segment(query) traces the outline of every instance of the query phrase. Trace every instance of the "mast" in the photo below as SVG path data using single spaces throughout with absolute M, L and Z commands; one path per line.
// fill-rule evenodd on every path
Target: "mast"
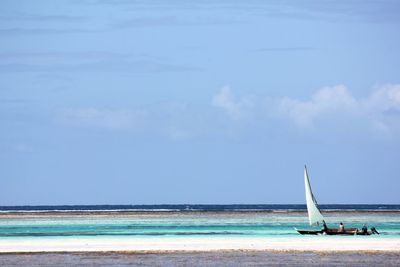
M 304 171 L 305 191 L 307 208 L 309 219 L 309 224 L 312 225 L 319 225 L 319 223 L 324 221 L 324 218 L 319 210 L 317 202 L 312 192 L 310 184 L 307 170 L 306 165 Z

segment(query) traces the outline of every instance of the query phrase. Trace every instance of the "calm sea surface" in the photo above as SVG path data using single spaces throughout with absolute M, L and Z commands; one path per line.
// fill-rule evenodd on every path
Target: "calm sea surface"
M 296 238 L 301 236 L 293 228 L 308 228 L 307 215 L 304 205 L 159 205 L 125 206 L 103 206 L 36 206 L 0 207 L 0 239 L 43 239 L 52 238 L 114 238 L 137 237 L 142 238 L 197 237 L 218 238 L 241 237 L 259 237 L 272 238 L 289 237 Z M 378 238 L 400 238 L 400 205 L 320 205 L 323 214 L 329 227 L 337 227 L 338 223 L 342 222 L 348 227 L 361 227 L 364 222 L 370 227 L 374 225 L 381 234 Z M 355 238 L 366 238 L 361 236 Z

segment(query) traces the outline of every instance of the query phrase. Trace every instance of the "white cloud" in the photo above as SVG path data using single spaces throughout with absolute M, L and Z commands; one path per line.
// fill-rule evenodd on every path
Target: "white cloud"
M 400 85 L 398 84 L 396 85 L 389 84 L 382 86 L 376 90 L 366 99 L 360 102 L 361 108 L 365 111 L 366 115 L 370 121 L 370 124 L 375 131 L 382 133 L 389 134 L 393 132 L 400 132 Z
M 253 96 L 248 96 L 242 97 L 236 100 L 229 86 L 224 86 L 219 93 L 213 96 L 212 101 L 212 105 L 219 108 L 223 109 L 232 119 L 237 120 L 245 118 L 250 116 L 250 110 L 254 105 Z
M 196 117 L 197 113 L 193 114 L 192 110 L 188 108 L 186 104 L 178 103 L 163 103 L 156 105 L 150 105 L 145 109 L 113 109 L 87 108 L 69 109 L 61 111 L 57 119 L 65 125 L 75 127 L 96 128 L 106 130 L 110 130 L 138 132 L 158 135 L 160 134 L 174 140 L 181 140 L 190 138 L 195 134 L 194 131 L 198 130 L 197 124 L 199 123 L 199 118 Z
M 371 94 L 369 98 L 365 100 L 363 104 L 367 110 L 373 113 L 381 112 L 400 111 L 400 84 L 394 85 L 388 84 L 379 88 Z
M 400 84 L 388 84 L 377 87 L 369 96 L 358 98 L 354 97 L 349 89 L 343 85 L 338 85 L 319 89 L 308 98 L 303 99 L 288 97 L 271 98 L 267 96 L 262 97 L 258 97 L 259 101 L 255 101 L 256 96 L 243 96 L 235 98 L 232 90 L 228 87 L 222 88 L 218 94 L 213 97 L 212 102 L 213 106 L 223 109 L 233 120 L 246 119 L 250 117 L 269 118 L 289 119 L 302 128 L 315 128 L 322 121 L 329 122 L 339 119 L 350 123 L 350 127 L 353 122 L 359 124 L 368 125 L 369 128 L 381 133 L 389 133 L 395 131 L 400 131 Z
M 354 98 L 346 87 L 341 85 L 330 87 L 325 87 L 319 90 L 312 95 L 310 100 L 303 101 L 286 97 L 278 100 L 278 111 L 282 114 L 288 116 L 301 126 L 310 126 L 315 118 L 324 114 L 331 113 L 339 113 L 353 111 L 357 106 L 357 100 Z
M 312 95 L 310 100 L 303 101 L 296 99 L 286 97 L 278 100 L 278 112 L 282 115 L 286 116 L 293 120 L 299 125 L 303 127 L 307 127 L 314 126 L 316 118 L 324 118 L 330 116 L 341 116 L 345 115 L 347 118 L 354 117 L 358 120 L 366 121 L 372 129 L 382 133 L 388 133 L 395 129 L 399 129 L 400 117 L 400 85 L 395 85 L 387 84 L 377 88 L 368 96 L 364 98 L 358 98 L 353 97 L 350 91 L 343 85 L 322 88 Z
M 304 99 L 288 97 L 280 97 L 274 98 L 266 96 L 257 97 L 252 95 L 235 96 L 230 87 L 226 86 L 220 89 L 218 93 L 212 97 L 211 104 L 228 115 L 232 122 L 251 120 L 256 123 L 263 123 L 268 126 L 269 121 L 276 126 L 278 121 L 289 121 L 304 129 L 313 129 L 322 125 L 348 125 L 349 129 L 359 127 L 366 127 L 362 131 L 371 129 L 378 133 L 388 134 L 400 132 L 400 85 L 389 85 L 378 86 L 371 94 L 363 98 L 354 97 L 350 91 L 343 85 L 321 88 L 309 97 Z M 117 130 L 141 130 L 148 132 L 160 133 L 177 140 L 190 138 L 196 136 L 209 134 L 217 123 L 222 122 L 215 118 L 215 110 L 206 112 L 205 107 L 198 109 L 191 105 L 179 103 L 150 106 L 146 109 L 108 109 L 90 108 L 72 109 L 64 110 L 62 114 L 62 122 L 73 126 L 99 128 Z
M 123 129 L 134 129 L 140 127 L 143 123 L 146 116 L 146 112 L 142 111 L 110 109 L 82 108 L 84 109 L 71 109 L 64 111 L 63 118 L 67 123 L 79 126 L 88 127 L 94 127 L 112 129 L 116 130 Z

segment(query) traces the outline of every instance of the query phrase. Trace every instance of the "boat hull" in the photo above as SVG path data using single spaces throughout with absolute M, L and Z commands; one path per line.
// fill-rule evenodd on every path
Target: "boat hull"
M 302 230 L 296 229 L 298 233 L 302 234 L 303 235 L 371 235 L 371 233 L 370 232 L 364 233 L 363 232 L 359 232 L 357 228 L 350 228 L 340 232 L 339 233 L 338 229 L 317 230 Z
M 322 235 L 323 233 L 323 231 L 321 230 L 297 230 L 297 232 L 303 235 Z

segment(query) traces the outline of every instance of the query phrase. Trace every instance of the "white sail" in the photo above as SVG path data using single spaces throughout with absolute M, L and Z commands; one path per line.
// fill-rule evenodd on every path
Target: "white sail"
M 305 187 L 306 201 L 310 225 L 319 225 L 320 222 L 324 221 L 324 218 L 318 208 L 317 203 L 313 195 L 310 184 L 307 171 L 307 170 L 306 166 L 304 172 Z

